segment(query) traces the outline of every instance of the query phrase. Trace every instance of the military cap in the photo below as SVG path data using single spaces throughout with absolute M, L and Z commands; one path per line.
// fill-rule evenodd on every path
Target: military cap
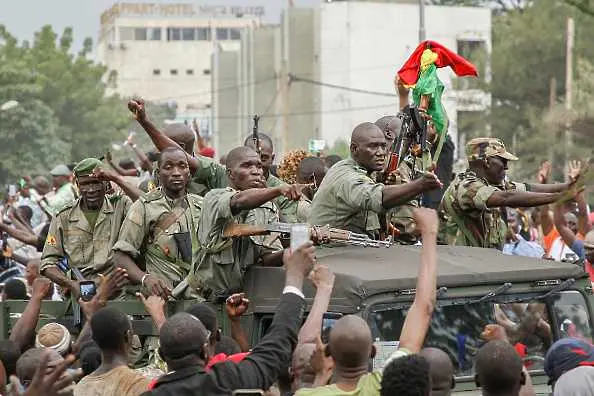
M 64 164 L 60 164 L 53 168 L 49 173 L 53 176 L 70 176 L 71 172 L 69 168 L 65 165 Z
M 466 144 L 466 154 L 469 161 L 497 156 L 507 160 L 514 161 L 519 160 L 516 156 L 506 151 L 504 143 L 499 138 L 493 138 L 485 137 L 483 138 L 477 138 L 473 139 Z
M 94 169 L 102 164 L 102 162 L 95 158 L 86 158 L 77 164 L 74 169 L 74 173 L 77 177 L 85 175 L 89 175 L 93 173 Z

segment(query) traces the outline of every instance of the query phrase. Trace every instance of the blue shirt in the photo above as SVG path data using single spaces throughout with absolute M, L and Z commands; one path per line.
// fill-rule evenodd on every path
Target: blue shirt
M 528 257 L 538 258 L 542 258 L 544 254 L 544 249 L 536 242 L 529 242 L 524 239 L 521 235 L 517 234 L 518 241 L 510 243 L 506 243 L 503 247 L 503 253 L 507 255 L 523 256 Z

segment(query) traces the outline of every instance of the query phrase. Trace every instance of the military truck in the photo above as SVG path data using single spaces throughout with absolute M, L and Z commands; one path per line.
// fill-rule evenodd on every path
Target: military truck
M 467 396 L 480 394 L 474 382 L 473 359 L 480 346 L 484 344 L 481 335 L 485 325 L 498 323 L 506 327 L 510 340 L 521 354 L 538 394 L 546 395 L 550 392 L 543 369 L 544 355 L 554 340 L 571 336 L 592 340 L 592 311 L 594 304 L 591 284 L 581 265 L 505 255 L 496 250 L 448 246 L 439 246 L 438 251 L 438 279 L 437 302 L 426 344 L 440 348 L 449 353 L 456 370 L 456 382 L 455 393 Z M 363 317 L 371 328 L 378 354 L 370 363 L 370 368 L 379 368 L 395 348 L 408 310 L 414 298 L 421 248 L 417 246 L 398 246 L 377 249 L 347 246 L 338 248 L 318 248 L 317 253 L 318 262 L 329 266 L 337 276 L 324 326 L 329 329 L 333 322 L 342 315 L 353 314 Z M 245 289 L 251 302 L 249 312 L 242 317 L 242 325 L 248 334 L 253 345 L 261 339 L 270 326 L 284 283 L 284 272 L 283 268 L 253 267 L 245 277 Z M 134 330 L 140 336 L 157 334 L 141 303 L 136 301 L 109 302 L 133 317 Z M 67 302 L 43 302 L 39 327 L 49 321 L 57 321 L 73 328 L 71 311 Z M 1 303 L 0 318 L 0 337 L 7 338 L 19 312 L 24 310 L 26 301 L 6 301 Z M 192 301 L 181 301 L 168 303 L 169 314 L 183 310 Z M 224 315 L 224 307 L 218 306 L 222 332 L 229 333 L 229 324 Z M 304 292 L 310 307 L 316 291 L 311 284 L 306 284 Z
M 551 393 L 544 370 L 544 355 L 554 340 L 571 336 L 592 340 L 592 316 L 594 304 L 591 282 L 581 265 L 505 255 L 497 250 L 449 246 L 438 246 L 437 303 L 425 345 L 439 348 L 447 352 L 453 361 L 456 372 L 455 395 L 481 395 L 474 381 L 473 360 L 477 351 L 486 342 L 480 338 L 486 324 L 502 324 L 507 330 L 510 341 L 522 355 L 538 394 L 547 395 Z M 332 321 L 341 315 L 354 314 L 363 317 L 370 326 L 378 353 L 370 366 L 378 369 L 395 348 L 408 310 L 414 298 L 421 248 L 417 246 L 395 246 L 388 249 L 370 249 L 351 247 L 336 249 L 317 249 L 318 262 L 329 266 L 337 275 L 325 326 L 331 326 Z M 257 342 L 265 333 L 272 320 L 285 277 L 282 269 L 259 267 L 251 269 L 246 279 L 246 290 L 251 301 L 250 313 L 244 324 L 244 329 L 250 329 L 252 343 Z M 311 285 L 307 285 L 304 292 L 311 305 L 315 292 Z

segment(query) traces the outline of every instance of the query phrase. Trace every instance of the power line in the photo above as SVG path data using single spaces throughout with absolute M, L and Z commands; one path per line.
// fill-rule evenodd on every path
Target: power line
M 345 108 L 332 110 L 322 111 L 316 110 L 312 111 L 308 111 L 287 113 L 287 116 L 297 116 L 317 114 L 329 114 L 365 110 L 369 110 L 385 108 L 392 107 L 396 107 L 396 104 L 389 104 L 385 105 L 380 105 L 368 106 Z M 241 119 L 250 118 L 254 115 L 231 115 L 229 116 L 219 116 L 213 118 L 220 119 Z M 261 118 L 273 118 L 283 116 L 282 112 L 281 114 L 276 114 L 262 115 Z
M 160 101 L 174 100 L 178 98 L 197 96 L 207 94 L 211 95 L 217 93 L 249 86 L 254 85 L 258 85 L 272 80 L 276 80 L 275 76 L 244 83 L 222 88 L 215 90 L 208 90 L 200 91 L 184 94 L 179 94 L 174 96 L 161 98 L 151 98 L 146 100 L 159 102 Z
M 299 82 L 303 82 L 335 89 L 345 90 L 346 91 L 366 94 L 378 96 L 391 97 L 396 97 L 398 96 L 392 93 L 382 92 L 360 89 L 344 86 L 322 82 L 301 77 L 297 76 L 293 74 L 289 73 L 289 78 L 293 81 Z

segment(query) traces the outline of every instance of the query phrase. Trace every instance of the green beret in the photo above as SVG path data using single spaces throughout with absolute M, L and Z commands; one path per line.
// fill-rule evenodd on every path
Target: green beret
M 103 164 L 101 161 L 95 158 L 86 158 L 78 163 L 73 170 L 76 177 L 92 174 L 95 168 Z

